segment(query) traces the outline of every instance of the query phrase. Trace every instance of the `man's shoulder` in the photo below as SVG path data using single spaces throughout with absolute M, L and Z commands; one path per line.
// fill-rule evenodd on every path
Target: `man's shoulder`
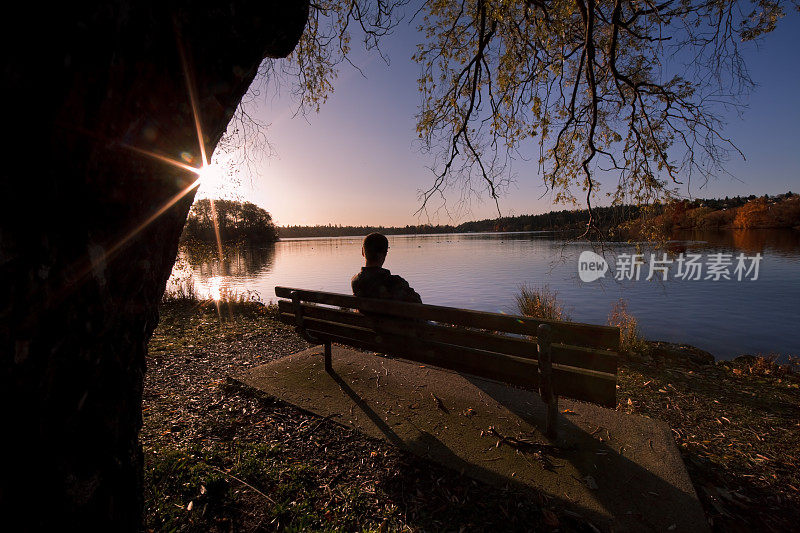
M 354 295 L 358 291 L 359 287 L 365 283 L 365 277 L 363 272 L 361 270 L 351 277 L 351 288 L 353 289 Z
M 421 303 L 421 299 L 417 293 L 411 289 L 410 284 L 402 277 L 398 275 L 393 275 L 389 270 L 382 268 L 361 268 L 363 269 L 351 278 L 351 285 L 354 295 L 364 297 L 408 301 Z
M 389 280 L 392 284 L 396 285 L 405 286 L 410 286 L 410 285 L 407 280 L 405 280 L 402 276 L 398 275 L 394 274 L 396 275 L 391 275 L 389 276 Z
M 411 287 L 408 281 L 398 275 L 391 275 L 389 283 L 394 300 L 395 299 L 412 302 L 422 303 L 421 297 Z
M 391 278 L 389 270 L 381 268 L 363 268 L 351 278 L 351 286 L 354 293 L 358 296 L 379 297 L 377 291 L 380 291 L 381 287 L 385 285 L 387 280 Z

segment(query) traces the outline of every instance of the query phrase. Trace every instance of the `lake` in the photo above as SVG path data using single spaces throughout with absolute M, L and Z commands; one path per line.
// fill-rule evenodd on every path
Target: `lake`
M 623 298 L 647 339 L 693 344 L 712 353 L 720 360 L 746 353 L 777 354 L 782 358 L 800 355 L 800 230 L 731 230 L 679 234 L 661 250 L 627 243 L 571 243 L 545 232 L 389 236 L 390 249 L 385 267 L 407 279 L 425 303 L 516 314 L 514 297 L 522 283 L 554 289 L 573 321 L 605 325 L 613 305 Z M 173 287 L 190 277 L 201 297 L 225 292 L 257 294 L 265 301 L 274 300 L 275 285 L 351 294 L 350 279 L 363 264 L 360 237 L 330 238 L 287 239 L 265 248 L 244 247 L 228 249 L 221 264 L 216 254 L 182 247 L 170 283 Z M 604 260 L 608 266 L 603 278 L 583 282 L 578 269 L 581 258 L 584 280 L 600 273 Z M 582 254 L 593 250 L 598 256 Z

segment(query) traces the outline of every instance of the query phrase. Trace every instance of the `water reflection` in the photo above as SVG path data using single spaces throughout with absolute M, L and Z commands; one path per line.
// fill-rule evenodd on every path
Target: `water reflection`
M 763 257 L 758 281 L 720 281 L 644 280 L 617 282 L 610 271 L 608 277 L 589 283 L 581 282 L 577 274 L 577 256 L 591 247 L 585 243 L 566 242 L 550 233 L 456 234 L 404 236 L 389 236 L 390 247 L 386 267 L 408 280 L 426 303 L 490 311 L 516 313 L 513 299 L 521 284 L 548 285 L 555 290 L 575 321 L 604 324 L 614 304 L 623 297 L 649 339 L 691 343 L 724 358 L 746 353 L 774 353 L 800 355 L 800 342 L 796 334 L 800 293 L 800 230 L 744 230 L 708 232 L 685 232 L 675 235 L 666 248 L 673 253 L 760 253 Z M 254 289 L 264 301 L 273 299 L 275 285 L 350 293 L 350 278 L 362 267 L 361 237 L 323 238 L 283 240 L 268 248 L 227 248 L 221 263 L 215 249 L 182 249 L 173 282 L 181 272 L 191 280 L 200 296 L 208 298 L 215 285 L 222 294 L 241 294 Z M 621 253 L 663 253 L 626 243 L 605 243 L 602 247 L 609 255 L 609 264 Z
M 253 247 L 239 246 L 223 247 L 223 260 L 220 262 L 218 249 L 214 247 L 191 245 L 193 246 L 182 246 L 179 254 L 183 256 L 194 268 L 199 270 L 200 275 L 205 277 L 216 276 L 228 276 L 245 277 L 261 273 L 268 273 L 273 266 L 276 252 L 275 245 L 264 247 Z
M 241 298 L 261 298 L 260 292 L 253 287 L 261 276 L 268 276 L 274 265 L 276 254 L 276 245 L 264 247 L 231 246 L 222 248 L 222 262 L 217 247 L 199 245 L 181 245 L 177 259 L 167 286 L 167 292 L 174 294 L 194 294 L 200 298 L 211 298 L 217 301 L 224 297 Z
M 797 257 L 800 246 L 800 231 L 792 230 L 720 230 L 716 231 L 688 231 L 678 232 L 674 235 L 674 239 L 682 241 L 688 241 L 703 245 L 706 247 L 728 251 L 734 250 L 750 254 L 769 252 L 788 257 Z M 678 249 L 677 252 L 686 251 Z

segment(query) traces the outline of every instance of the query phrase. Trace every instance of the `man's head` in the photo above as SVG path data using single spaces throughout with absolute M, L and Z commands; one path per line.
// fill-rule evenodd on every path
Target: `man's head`
M 362 254 L 366 260 L 366 266 L 382 266 L 385 260 L 388 250 L 388 239 L 383 235 L 379 233 L 372 233 L 367 236 L 364 239 L 362 247 Z

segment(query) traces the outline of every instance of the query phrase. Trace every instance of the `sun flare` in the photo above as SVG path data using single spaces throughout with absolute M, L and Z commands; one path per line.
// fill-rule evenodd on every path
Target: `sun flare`
M 222 278 L 219 276 L 214 276 L 209 279 L 208 296 L 218 303 L 222 299 Z
M 223 163 L 216 161 L 210 163 L 206 151 L 195 90 L 192 83 L 182 43 L 178 39 L 178 47 L 185 79 L 198 142 L 200 167 L 192 166 L 197 158 L 191 151 L 180 152 L 178 160 L 159 153 L 122 142 L 121 146 L 131 151 L 194 174 L 198 177 L 175 195 L 138 225 L 109 247 L 101 257 L 92 259 L 90 265 L 81 273 L 80 277 L 87 275 L 95 267 L 112 256 L 119 249 L 193 190 L 205 190 L 206 194 L 225 192 L 230 188 L 226 182 L 226 174 Z M 220 262 L 223 260 L 222 244 L 220 238 L 215 211 L 214 214 L 214 225 Z M 217 301 L 221 298 L 219 283 L 210 288 L 210 296 Z M 212 200 L 212 212 L 214 207 Z
M 221 168 L 214 164 L 207 164 L 198 170 L 198 174 L 200 182 L 200 187 L 208 191 L 220 189 L 224 187 L 224 174 Z

